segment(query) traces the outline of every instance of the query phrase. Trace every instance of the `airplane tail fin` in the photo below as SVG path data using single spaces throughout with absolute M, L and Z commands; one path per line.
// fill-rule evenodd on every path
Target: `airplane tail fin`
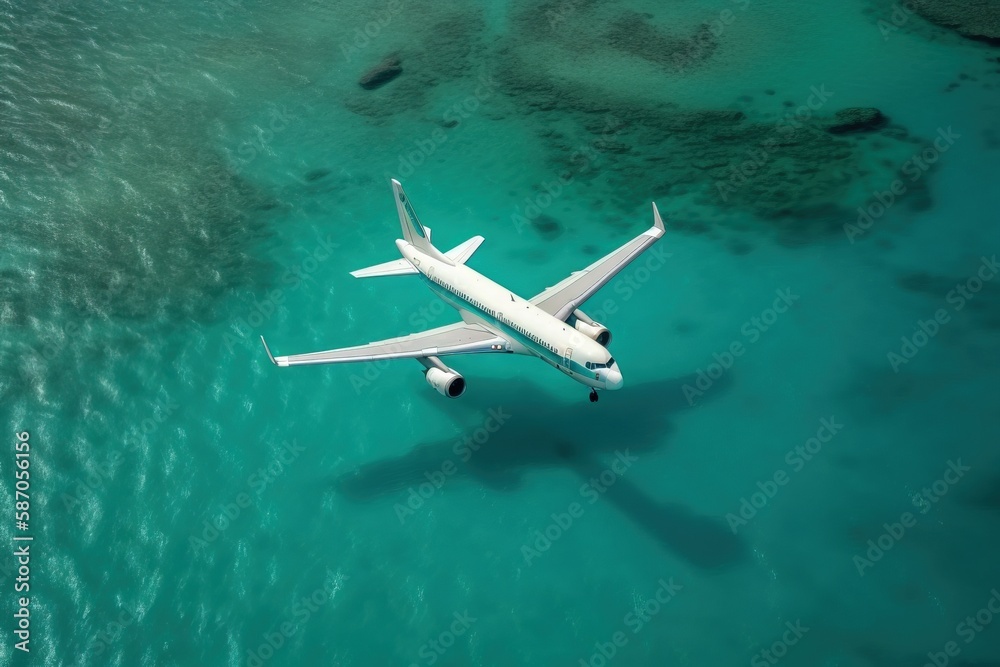
M 410 244 L 425 251 L 432 247 L 427 229 L 420 222 L 399 181 L 392 179 L 392 186 L 395 197 L 398 214 L 405 240 Z
M 431 229 L 421 224 L 412 206 L 399 181 L 392 179 L 391 181 L 403 234 L 406 242 L 418 249 L 450 265 L 454 265 L 454 260 L 437 250 L 431 243 Z

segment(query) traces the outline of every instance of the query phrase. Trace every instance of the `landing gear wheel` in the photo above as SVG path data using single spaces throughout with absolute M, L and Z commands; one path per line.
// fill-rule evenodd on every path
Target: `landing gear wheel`
M 590 402 L 594 403 L 598 401 L 599 400 L 599 396 L 596 390 L 597 389 L 592 389 L 592 390 L 589 396 Z

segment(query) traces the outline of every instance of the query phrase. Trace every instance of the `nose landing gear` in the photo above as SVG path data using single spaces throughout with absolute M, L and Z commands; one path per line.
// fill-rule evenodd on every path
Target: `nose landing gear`
M 591 394 L 590 392 L 589 398 L 590 402 L 594 403 L 598 401 L 599 397 L 597 392 L 596 389 L 592 389 Z

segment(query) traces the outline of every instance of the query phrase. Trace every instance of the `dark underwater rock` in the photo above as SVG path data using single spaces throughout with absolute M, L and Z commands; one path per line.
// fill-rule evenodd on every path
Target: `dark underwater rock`
M 547 129 L 538 135 L 552 173 L 586 184 L 589 197 L 630 208 L 653 193 L 691 199 L 696 207 L 719 209 L 698 220 L 686 214 L 671 223 L 687 234 L 704 234 L 720 238 L 746 233 L 763 235 L 792 246 L 845 231 L 843 226 L 863 200 L 864 193 L 897 179 L 899 167 L 926 142 L 893 125 L 878 109 L 848 108 L 839 113 L 798 115 L 786 109 L 775 119 L 751 118 L 738 109 L 694 108 L 671 102 L 646 102 L 599 92 L 590 86 L 550 76 L 522 53 L 510 48 L 498 58 L 496 74 L 500 91 L 529 113 L 559 108 L 572 122 L 560 124 L 558 134 Z M 928 178 L 907 187 L 906 207 L 928 199 Z M 553 230 L 535 229 L 545 239 Z M 633 147 L 630 151 L 615 150 L 621 145 Z
M 633 11 L 626 11 L 611 23 L 604 40 L 612 47 L 656 64 L 669 71 L 682 74 L 691 67 L 701 65 L 713 55 L 718 46 L 718 40 L 715 34 L 707 24 L 699 25 L 691 35 L 683 36 L 663 33 L 649 22 L 651 15 L 638 13 Z
M 834 123 L 827 130 L 834 134 L 844 134 L 848 133 L 870 131 L 881 128 L 888 122 L 888 118 L 877 108 L 867 107 L 853 107 L 839 110 L 834 115 Z
M 561 235 L 563 231 L 563 227 L 557 219 L 543 213 L 539 215 L 532 222 L 534 229 L 545 238 L 551 240 Z
M 435 99 L 434 91 L 437 86 L 470 77 L 468 91 L 471 96 L 477 93 L 481 96 L 476 98 L 485 110 L 487 99 L 492 105 L 495 85 L 490 81 L 486 55 L 487 44 L 483 12 L 475 9 L 463 11 L 447 12 L 441 20 L 415 26 L 414 41 L 401 52 L 395 51 L 366 73 L 359 83 L 362 88 L 345 92 L 340 101 L 347 110 L 365 118 L 367 122 L 376 126 L 386 124 L 393 116 L 412 114 L 424 109 L 431 99 Z M 403 69 L 402 54 L 406 54 L 405 76 L 398 75 Z M 377 94 L 373 94 L 366 84 L 379 88 Z M 372 81 L 366 81 L 370 75 L 376 76 Z
M 400 58 L 396 55 L 390 55 L 363 74 L 359 81 L 359 85 L 366 90 L 370 90 L 378 88 L 384 85 L 398 76 L 403 71 Z
M 914 4 L 916 11 L 928 20 L 943 27 L 949 28 L 968 38 L 986 42 L 1000 47 L 1000 0 L 923 0 Z
M 331 173 L 329 169 L 322 168 L 318 168 L 310 171 L 306 173 L 304 177 L 307 182 L 314 182 L 319 180 L 325 177 Z

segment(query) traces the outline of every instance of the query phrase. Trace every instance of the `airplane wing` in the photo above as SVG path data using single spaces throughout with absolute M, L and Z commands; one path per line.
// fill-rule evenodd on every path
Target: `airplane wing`
M 565 320 L 589 298 L 663 235 L 665 230 L 662 220 L 654 202 L 653 204 L 654 225 L 648 230 L 609 254 L 582 270 L 574 272 L 562 281 L 532 298 L 530 302 L 561 320 Z
M 261 340 L 272 363 L 282 367 L 300 365 L 363 362 L 386 359 L 407 358 L 508 351 L 508 342 L 485 328 L 476 324 L 456 323 L 422 332 L 362 345 L 318 352 L 274 357 L 261 335 Z

